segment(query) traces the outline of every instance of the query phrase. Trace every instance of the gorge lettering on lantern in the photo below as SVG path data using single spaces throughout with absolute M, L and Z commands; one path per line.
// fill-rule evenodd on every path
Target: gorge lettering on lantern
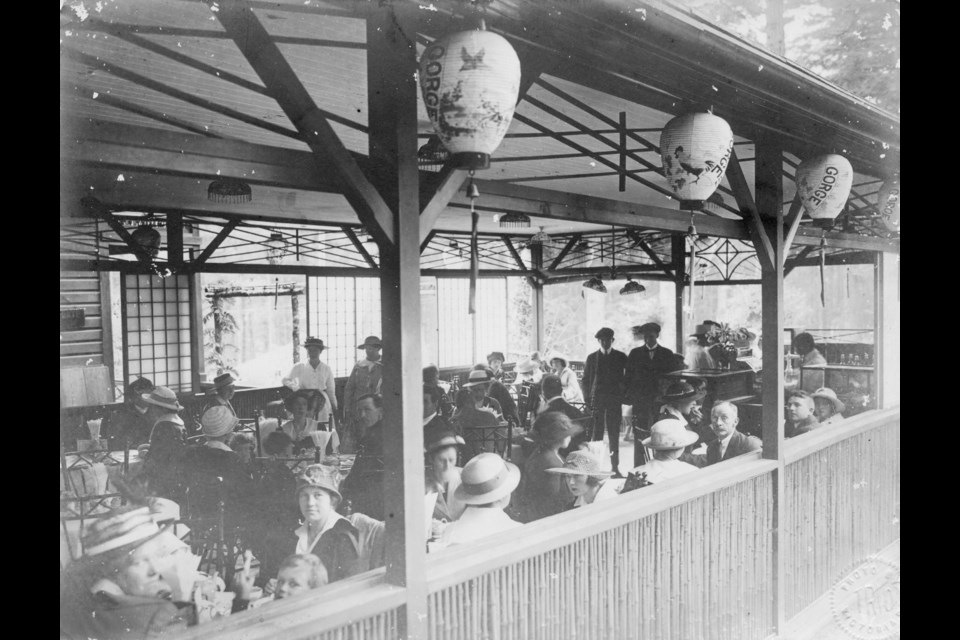
M 824 170 L 825 175 L 822 177 L 819 185 L 809 197 L 808 200 L 816 205 L 820 205 L 833 188 L 837 180 L 837 176 L 839 173 L 839 169 L 833 166 L 829 166 Z
M 440 101 L 439 93 L 443 68 L 442 59 L 446 51 L 444 47 L 439 45 L 433 45 L 427 49 L 421 69 L 422 76 L 421 83 L 424 102 L 428 117 L 435 122 Z
M 889 218 L 894 214 L 894 211 L 899 202 L 899 188 L 892 188 L 887 196 L 882 212 L 882 216 Z

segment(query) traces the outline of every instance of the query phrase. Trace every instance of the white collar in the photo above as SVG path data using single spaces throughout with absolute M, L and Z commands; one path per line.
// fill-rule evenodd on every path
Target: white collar
M 437 412 L 434 412 L 427 417 L 423 419 L 423 426 L 426 426 L 430 422 L 437 416 Z
M 562 400 L 563 398 L 562 394 L 558 396 L 555 396 L 546 400 L 546 404 L 550 404 L 555 400 Z
M 735 428 L 728 436 L 720 441 L 720 448 L 721 452 L 725 452 L 733 436 L 736 432 Z
M 233 451 L 229 446 L 222 442 L 214 440 L 209 440 L 204 443 L 204 446 L 214 449 L 217 449 L 227 451 Z

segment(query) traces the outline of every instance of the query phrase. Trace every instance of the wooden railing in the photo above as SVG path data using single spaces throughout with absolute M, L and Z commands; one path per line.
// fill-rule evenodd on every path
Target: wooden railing
M 786 443 L 785 503 L 777 510 L 774 481 L 778 464 L 754 453 L 702 470 L 690 479 L 648 487 L 610 501 L 560 514 L 464 547 L 448 548 L 427 557 L 427 634 L 432 639 L 669 638 L 765 638 L 775 632 L 776 598 L 785 598 L 788 617 L 827 591 L 843 567 L 877 551 L 899 536 L 899 410 L 867 413 L 840 425 Z M 187 637 L 263 639 L 270 638 L 393 638 L 408 591 L 385 583 L 382 569 L 298 597 L 197 628 Z M 781 533 L 786 588 L 775 593 L 775 532 Z
M 885 547 L 900 536 L 899 514 L 900 490 L 900 413 L 898 409 L 862 414 L 839 425 L 788 441 L 785 448 L 785 497 L 783 530 L 785 539 L 786 614 L 791 617 L 828 591 L 844 569 Z

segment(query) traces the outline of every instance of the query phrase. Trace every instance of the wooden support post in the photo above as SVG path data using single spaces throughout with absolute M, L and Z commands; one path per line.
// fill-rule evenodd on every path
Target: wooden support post
M 875 352 L 875 380 L 877 399 L 877 407 L 883 409 L 900 405 L 900 262 L 899 255 L 878 252 L 877 257 L 875 287 L 876 291 L 875 334 L 874 338 Z
M 104 365 L 108 367 L 112 381 L 123 378 L 123 371 L 118 372 L 122 375 L 117 375 L 116 366 L 114 359 L 112 312 L 112 292 L 110 284 L 111 273 L 101 271 L 98 275 L 99 281 L 101 312 L 101 346 Z M 124 389 L 127 382 L 123 379 Z
M 367 65 L 371 160 L 380 168 L 375 179 L 393 214 L 393 226 L 387 230 L 395 242 L 380 242 L 382 327 L 384 347 L 383 397 L 384 401 L 384 495 L 386 531 L 387 582 L 407 588 L 397 638 L 427 638 L 427 589 L 424 571 L 426 551 L 423 490 L 424 484 L 423 449 L 420 278 L 420 216 L 417 144 L 416 28 L 385 4 L 367 17 Z
M 191 352 L 191 391 L 200 392 L 202 378 L 204 374 L 205 357 L 204 344 L 202 289 L 199 272 L 189 275 L 190 330 Z
M 783 520 L 785 492 L 784 487 L 784 386 L 783 351 L 784 310 L 783 306 L 784 240 L 782 196 L 782 150 L 768 140 L 759 139 L 756 146 L 756 206 L 760 222 L 757 231 L 765 240 L 770 252 L 766 259 L 761 260 L 762 330 L 763 339 L 762 422 L 763 458 L 779 461 L 774 476 L 772 547 L 773 553 L 771 582 L 775 632 L 781 632 L 785 624 L 785 566 L 783 544 Z
M 684 235 L 675 232 L 671 237 L 671 255 L 673 266 L 675 289 L 675 312 L 676 338 L 675 345 L 677 353 L 684 354 L 684 338 L 685 334 L 684 327 L 684 310 L 683 299 L 686 280 L 686 239 Z
M 535 350 L 543 356 L 542 352 L 545 347 L 545 338 L 544 333 L 545 329 L 544 306 L 544 286 L 541 278 L 532 278 L 531 282 L 534 298 L 533 303 L 534 321 L 535 331 L 534 342 Z M 531 245 L 530 249 L 531 259 L 531 269 L 536 273 L 542 273 L 543 269 L 543 258 L 542 245 Z
M 183 264 L 184 259 L 183 248 L 183 216 L 179 213 L 170 213 L 167 218 L 167 260 L 174 273 L 178 273 Z

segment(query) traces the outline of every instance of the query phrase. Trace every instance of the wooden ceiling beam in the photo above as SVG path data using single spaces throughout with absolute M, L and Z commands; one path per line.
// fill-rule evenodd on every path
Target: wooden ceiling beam
M 361 221 L 379 243 L 391 245 L 395 242 L 394 216 L 386 202 L 320 111 L 294 71 L 248 4 L 239 0 L 220 2 L 216 16 L 299 133 L 317 157 L 329 159 L 343 187 L 343 194 L 353 207 Z

